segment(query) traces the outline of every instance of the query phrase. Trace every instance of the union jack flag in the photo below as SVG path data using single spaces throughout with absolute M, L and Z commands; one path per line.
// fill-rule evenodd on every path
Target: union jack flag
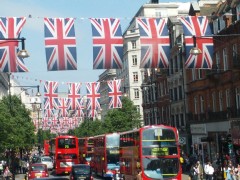
M 58 103 L 57 105 L 58 99 L 58 82 L 48 81 L 46 81 L 44 87 L 44 109 L 57 109 L 58 107 Z
M 68 94 L 68 98 L 69 100 L 68 105 L 68 109 L 71 110 L 75 110 L 80 108 L 81 104 L 80 105 L 81 99 L 80 91 L 81 87 L 81 83 L 69 83 Z
M 17 52 L 19 51 L 18 46 L 18 41 L 14 40 L 9 40 L 19 38 L 19 36 L 24 25 L 26 21 L 26 17 L 15 18 L 17 17 L 10 17 L 8 18 L 4 17 L 0 17 L 0 67 L 0 71 L 3 72 L 27 72 L 28 70 L 24 63 L 22 58 L 17 57 Z M 2 39 L 6 39 L 7 40 L 2 40 Z
M 50 127 L 51 123 L 52 122 L 50 122 L 48 117 L 44 117 L 46 118 L 43 118 L 42 122 L 43 126 L 43 129 L 46 129 Z
M 169 64 L 170 52 L 170 42 L 168 30 L 167 25 L 167 19 L 163 18 L 137 18 L 137 23 L 139 27 L 140 36 L 141 50 L 141 60 L 140 67 L 143 68 L 167 68 Z
M 74 113 L 73 116 L 76 117 L 84 117 L 84 111 L 83 113 L 84 107 L 83 102 L 84 104 L 83 98 L 76 100 L 78 101 L 78 105 L 79 105 L 77 109 L 75 111 L 74 109 Z
M 109 93 L 108 92 L 109 98 L 109 109 L 116 108 L 121 108 L 122 106 L 121 98 L 122 94 L 121 89 L 120 91 L 121 85 L 121 80 L 114 80 L 112 81 L 108 81 Z
M 45 43 L 46 49 L 45 47 L 46 52 L 47 66 L 48 71 L 69 70 L 76 70 L 77 68 L 77 63 L 76 42 L 74 26 L 74 19 L 72 18 L 44 18 Z
M 185 66 L 187 68 L 192 68 L 211 69 L 212 67 L 213 47 L 213 38 L 211 37 L 207 37 L 212 35 L 212 33 L 211 29 L 209 25 L 208 18 L 205 16 L 190 16 L 186 17 L 181 17 L 180 19 L 183 25 L 184 35 L 185 35 L 186 53 L 187 61 L 186 59 Z M 193 55 L 189 53 L 191 48 L 194 46 L 193 37 L 194 36 L 196 36 L 196 44 L 198 48 L 202 51 L 202 53 L 198 55 Z M 202 36 L 206 36 L 206 37 L 202 37 Z
M 69 125 L 69 118 L 67 117 L 63 117 L 63 119 L 62 123 L 64 127 L 68 127 Z
M 93 45 L 93 69 L 121 69 L 122 67 L 123 51 L 123 41 L 121 28 L 119 19 L 109 18 L 102 18 L 98 19 L 92 18 L 90 19 L 92 27 Z
M 68 102 L 68 98 L 59 98 L 58 101 L 58 109 L 59 111 L 58 116 L 60 117 L 64 117 L 68 116 L 68 108 L 67 104 Z
M 99 101 L 100 101 L 100 95 L 99 91 L 100 87 L 100 82 L 92 82 L 90 83 L 86 83 L 87 93 L 87 103 L 88 117 L 96 117 L 97 115 L 97 111 L 95 110 L 100 109 L 101 109 Z
M 54 115 L 54 110 L 52 109 L 44 109 L 44 117 L 53 117 Z

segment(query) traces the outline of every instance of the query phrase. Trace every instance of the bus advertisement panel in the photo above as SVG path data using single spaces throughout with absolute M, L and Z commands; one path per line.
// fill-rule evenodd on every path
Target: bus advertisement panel
M 50 149 L 49 140 L 44 140 L 44 154 L 45 156 L 49 156 L 50 154 L 49 150 L 50 152 Z
M 178 132 L 176 128 L 168 126 L 160 125 L 153 126 L 146 126 L 132 131 L 124 132 L 120 134 L 120 165 L 121 163 L 120 171 L 126 180 L 129 179 L 140 178 L 145 180 L 156 179 L 162 179 L 181 180 L 181 166 L 179 161 L 180 155 L 180 149 L 178 141 Z
M 91 166 L 92 169 L 93 167 L 92 159 L 94 151 L 94 146 L 93 137 L 83 137 L 78 139 L 79 143 L 79 160 L 80 164 L 87 164 Z
M 70 173 L 72 165 L 77 164 L 79 164 L 79 157 L 78 150 L 79 152 L 78 142 L 78 138 L 74 136 L 71 136 L 65 135 L 63 136 L 59 136 L 54 139 L 53 138 L 50 142 L 51 149 L 51 153 L 53 157 L 54 161 L 55 171 L 56 174 L 66 174 Z
M 118 133 L 114 133 L 110 134 L 106 134 L 97 136 L 94 137 L 94 157 L 93 155 L 94 168 L 95 174 L 104 177 L 112 177 L 118 172 L 120 167 L 119 162 L 119 142 L 120 142 Z

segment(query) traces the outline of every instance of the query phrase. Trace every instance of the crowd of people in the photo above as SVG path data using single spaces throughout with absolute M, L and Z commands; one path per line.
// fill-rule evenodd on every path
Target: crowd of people
M 199 160 L 200 158 L 193 156 L 189 158 L 185 156 L 185 158 L 181 157 L 180 160 L 182 167 L 183 173 L 188 174 L 189 174 L 189 177 L 193 180 L 220 180 L 224 179 L 225 180 L 240 180 L 240 162 L 238 165 L 236 162 L 235 166 L 229 158 L 224 158 L 223 165 L 221 161 L 222 160 L 218 160 L 214 167 L 209 160 L 205 162 L 207 163 L 203 163 Z

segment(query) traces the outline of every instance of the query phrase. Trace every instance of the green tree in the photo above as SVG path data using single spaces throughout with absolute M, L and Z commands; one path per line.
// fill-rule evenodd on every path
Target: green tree
M 106 132 L 119 132 L 131 130 L 135 128 L 137 128 L 141 126 L 141 118 L 140 114 L 137 110 L 136 106 L 134 106 L 133 102 L 128 98 L 127 97 L 123 97 L 122 100 L 122 108 L 110 110 L 108 112 L 104 119 L 103 126 Z
M 29 149 L 33 146 L 35 141 L 36 141 L 36 137 L 34 133 L 34 125 L 31 120 L 29 110 L 27 110 L 25 106 L 17 96 L 5 96 L 0 102 L 0 117 L 1 121 L 0 122 L 0 151 L 2 152 L 8 149 L 12 150 L 17 151 L 21 149 Z
M 141 117 L 139 112 L 138 112 L 136 107 L 131 100 L 125 97 L 122 100 L 122 108 L 114 109 L 108 111 L 108 112 L 102 121 L 96 120 L 92 121 L 91 119 L 86 119 L 79 127 L 74 130 L 69 131 L 70 134 L 75 135 L 79 137 L 93 136 L 102 134 L 106 133 L 119 132 L 125 131 L 140 127 L 141 125 L 140 117 Z

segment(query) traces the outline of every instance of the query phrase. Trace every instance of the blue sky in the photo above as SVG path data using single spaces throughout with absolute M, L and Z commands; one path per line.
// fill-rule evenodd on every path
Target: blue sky
M 66 82 L 92 82 L 97 81 L 98 77 L 104 70 L 93 70 L 92 65 L 92 41 L 91 26 L 89 18 L 104 18 L 109 17 L 116 18 L 120 18 L 122 29 L 124 31 L 132 18 L 143 4 L 148 3 L 150 0 L 1 0 L 0 13 L 0 17 L 22 17 L 20 16 L 29 17 L 30 14 L 32 18 L 28 18 L 20 36 L 26 38 L 25 46 L 31 56 L 24 61 L 30 72 L 25 73 L 14 73 L 15 77 L 18 76 L 21 85 L 34 85 L 39 84 L 39 80 L 58 81 L 60 84 Z M 47 71 L 44 43 L 44 29 L 43 18 L 45 17 L 60 17 L 64 18 L 68 17 L 72 17 L 76 18 L 75 23 L 75 29 L 77 45 L 77 52 L 78 70 L 72 71 Z M 188 2 L 185 0 L 177 0 L 174 2 Z M 169 2 L 161 0 L 160 2 Z

